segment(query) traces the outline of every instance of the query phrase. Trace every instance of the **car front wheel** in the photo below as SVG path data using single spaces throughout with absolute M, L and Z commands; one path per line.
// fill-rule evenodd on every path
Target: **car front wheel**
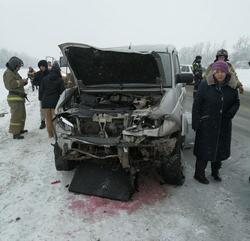
M 54 152 L 55 166 L 57 171 L 67 171 L 71 170 L 75 168 L 75 162 L 71 160 L 71 161 L 65 159 L 62 155 L 62 150 L 59 146 L 57 142 L 54 145 Z
M 183 184 L 185 180 L 183 163 L 182 162 L 181 147 L 182 141 L 180 137 L 179 135 L 173 151 L 170 155 L 165 155 L 165 153 L 164 152 L 160 153 L 160 160 L 161 162 L 160 173 L 165 182 L 169 184 L 177 185 L 181 185 Z

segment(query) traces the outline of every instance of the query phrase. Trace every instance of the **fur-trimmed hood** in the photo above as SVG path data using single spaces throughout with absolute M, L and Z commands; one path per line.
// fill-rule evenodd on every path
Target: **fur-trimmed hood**
M 229 73 L 228 73 L 224 82 L 224 85 L 227 85 L 232 88 L 235 89 L 237 88 L 237 81 L 234 75 L 232 75 Z M 216 84 L 216 82 L 214 78 L 213 73 L 211 70 L 206 79 L 206 80 L 208 84 L 208 85 L 212 85 Z

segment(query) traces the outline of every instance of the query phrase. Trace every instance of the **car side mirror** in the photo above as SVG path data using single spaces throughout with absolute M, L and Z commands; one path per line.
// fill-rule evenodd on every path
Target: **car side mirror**
M 191 73 L 178 73 L 180 74 L 176 74 L 176 84 L 181 83 L 191 84 L 193 81 L 193 74 Z

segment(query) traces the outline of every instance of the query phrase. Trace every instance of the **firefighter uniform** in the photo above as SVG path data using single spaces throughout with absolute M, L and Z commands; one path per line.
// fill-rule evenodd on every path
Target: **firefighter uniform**
M 11 115 L 9 130 L 9 132 L 13 134 L 14 135 L 20 134 L 24 129 L 26 117 L 25 103 L 25 99 L 26 95 L 24 89 L 24 85 L 26 84 L 16 70 L 12 70 L 9 68 L 7 68 L 3 76 L 4 83 L 6 88 L 9 92 L 8 97 L 7 95 L 7 100 L 10 107 Z
M 193 92 L 193 96 L 194 98 L 198 90 L 198 88 L 202 80 L 202 69 L 201 60 L 201 56 L 196 56 L 195 60 L 194 61 L 192 66 L 194 77 L 194 85 Z

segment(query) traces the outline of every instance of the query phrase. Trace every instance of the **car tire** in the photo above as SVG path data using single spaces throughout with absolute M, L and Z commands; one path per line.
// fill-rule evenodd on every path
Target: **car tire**
M 54 154 L 55 166 L 57 171 L 68 171 L 74 169 L 76 166 L 74 161 L 65 160 L 62 155 L 62 150 L 59 146 L 57 142 L 54 145 Z
M 181 153 L 182 140 L 180 135 L 178 135 L 177 140 L 175 147 L 173 151 L 170 155 L 163 155 L 166 153 L 160 153 L 160 160 L 161 162 L 160 173 L 164 181 L 169 184 L 176 185 L 181 185 L 183 184 L 185 180 L 184 171 L 184 167 L 182 161 L 182 151 Z

